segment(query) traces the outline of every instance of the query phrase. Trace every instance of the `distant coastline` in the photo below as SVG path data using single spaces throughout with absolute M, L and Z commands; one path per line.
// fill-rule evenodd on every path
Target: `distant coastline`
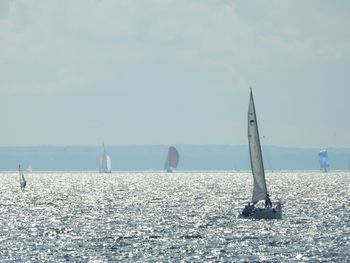
M 99 161 L 101 149 L 100 146 L 32 146 L 30 147 L 0 147 L 0 171 L 16 171 L 19 163 L 25 168 L 31 165 L 34 171 L 97 171 L 99 166 Z M 233 146 L 231 145 L 176 145 L 180 155 L 180 160 L 178 170 L 185 171 L 249 171 L 250 169 L 248 146 L 244 145 Z M 168 145 L 153 145 L 143 146 L 108 146 L 108 151 L 113 161 L 112 171 L 162 171 L 168 147 Z M 319 149 L 313 148 L 298 148 L 274 146 L 263 146 L 264 158 L 264 163 L 266 171 L 283 170 L 319 170 L 319 165 L 317 155 Z M 330 170 L 348 170 L 350 166 L 350 148 L 329 148 Z

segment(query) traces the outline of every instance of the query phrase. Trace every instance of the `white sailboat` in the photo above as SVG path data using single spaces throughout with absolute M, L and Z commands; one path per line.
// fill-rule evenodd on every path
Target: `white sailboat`
M 25 190 L 23 189 L 25 188 L 27 183 L 24 177 L 24 175 L 22 171 L 21 172 L 21 167 L 19 164 L 19 176 L 20 186 L 21 190 Z
M 33 172 L 32 167 L 32 165 L 30 164 L 27 169 L 28 174 L 29 173 L 32 173 Z
M 102 152 L 100 160 L 100 164 L 99 171 L 101 173 L 111 173 L 111 170 L 112 164 L 110 156 L 107 154 L 104 143 L 102 146 Z
M 248 136 L 250 156 L 251 167 L 254 181 L 254 185 L 252 199 L 245 207 L 242 212 L 241 217 L 245 218 L 264 219 L 282 219 L 282 207 L 280 202 L 277 202 L 274 208 L 272 204 L 267 190 L 261 148 L 256 115 L 252 91 L 251 89 L 250 94 L 250 100 L 248 112 Z M 255 205 L 260 201 L 265 201 L 265 205 L 263 208 Z

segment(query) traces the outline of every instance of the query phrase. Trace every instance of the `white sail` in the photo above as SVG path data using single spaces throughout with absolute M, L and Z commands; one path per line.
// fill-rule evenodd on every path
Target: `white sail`
M 108 172 L 110 173 L 111 172 L 112 164 L 110 156 L 107 154 L 106 155 L 106 167 Z
M 261 200 L 265 200 L 267 197 L 267 189 L 266 185 L 264 168 L 263 163 L 261 148 L 259 136 L 257 121 L 254 103 L 252 91 L 251 90 L 250 96 L 250 100 L 248 112 L 248 136 L 250 156 L 251 166 L 252 171 L 254 179 L 254 187 L 253 191 L 252 202 L 254 203 Z
M 27 172 L 31 173 L 33 170 L 32 171 L 32 166 L 30 164 L 27 169 Z
M 23 190 L 25 188 L 26 184 L 26 180 L 25 180 L 23 172 L 21 171 L 21 167 L 19 164 L 19 174 L 20 188 Z
M 99 168 L 100 173 L 111 173 L 112 164 L 110 156 L 107 154 L 104 144 L 103 146 L 102 153 L 100 161 L 100 170 Z

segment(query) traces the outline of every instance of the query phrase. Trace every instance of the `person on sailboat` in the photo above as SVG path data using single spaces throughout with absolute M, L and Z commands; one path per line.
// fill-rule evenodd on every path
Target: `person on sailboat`
M 272 203 L 269 197 L 269 194 L 267 194 L 265 201 L 265 208 L 268 207 L 272 207 Z
M 242 212 L 243 216 L 247 217 L 252 214 L 252 213 L 254 210 L 254 204 L 250 203 L 248 203 L 245 207 Z
M 249 203 L 248 205 L 246 205 L 242 212 L 242 214 L 244 217 L 248 217 L 250 215 L 251 211 L 251 208 Z

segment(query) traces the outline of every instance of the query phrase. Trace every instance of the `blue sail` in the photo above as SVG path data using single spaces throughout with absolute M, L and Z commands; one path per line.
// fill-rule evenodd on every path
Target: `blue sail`
M 322 170 L 324 172 L 328 172 L 329 170 L 329 165 L 328 154 L 326 150 L 321 150 L 318 154 L 319 161 L 320 165 L 320 170 Z

